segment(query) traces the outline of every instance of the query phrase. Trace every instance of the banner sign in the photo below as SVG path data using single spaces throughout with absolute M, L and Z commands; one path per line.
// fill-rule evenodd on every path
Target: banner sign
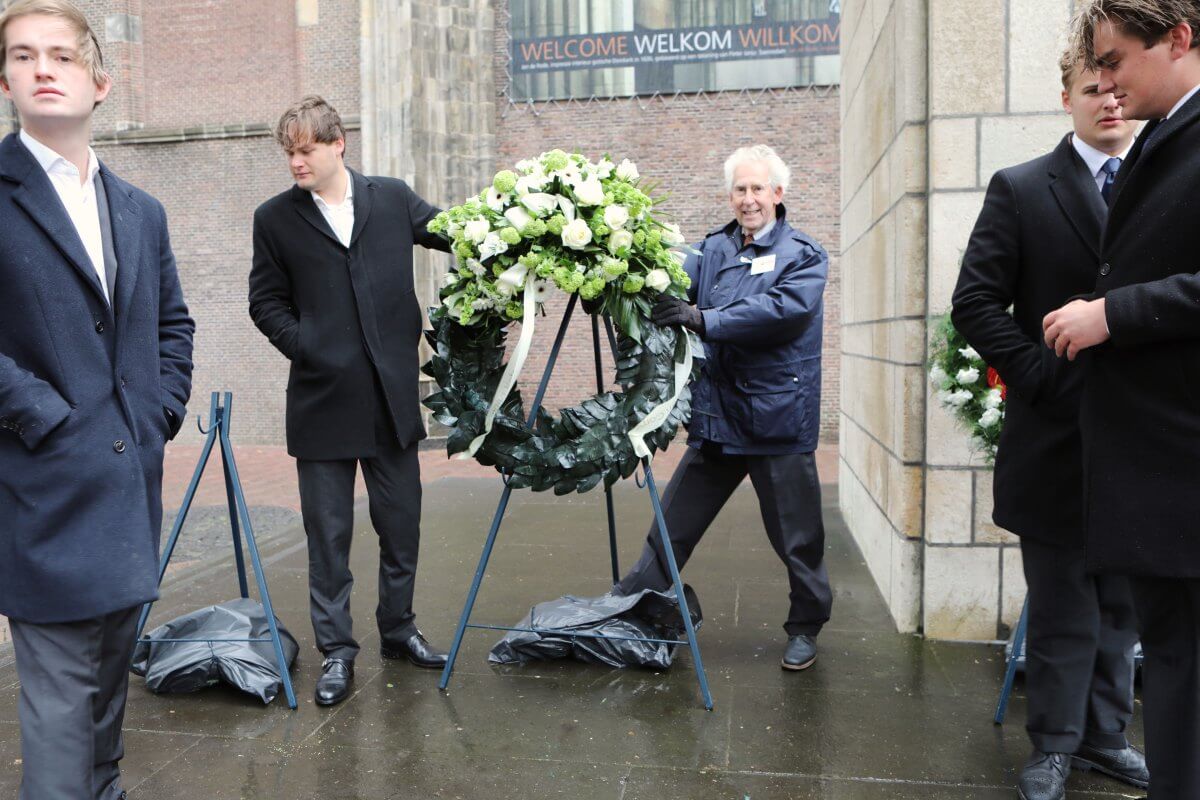
M 770 21 L 742 25 L 660 29 L 638 28 L 634 30 L 526 39 L 513 39 L 511 68 L 514 75 L 539 73 L 547 71 L 634 67 L 649 65 L 787 58 L 839 54 L 840 15 L 833 14 L 827 18 L 793 21 Z

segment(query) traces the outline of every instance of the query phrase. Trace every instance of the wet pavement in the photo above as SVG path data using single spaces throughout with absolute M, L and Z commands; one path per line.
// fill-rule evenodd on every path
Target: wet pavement
M 766 539 L 749 484 L 737 491 L 684 572 L 698 593 L 706 617 L 699 638 L 716 706 L 703 710 L 689 653 L 682 649 L 669 672 L 614 670 L 568 662 L 493 668 L 485 658 L 498 633 L 469 630 L 448 693 L 437 691 L 438 673 L 380 659 L 373 624 L 376 553 L 362 506 L 351 564 L 358 579 L 353 599 L 361 645 L 353 697 L 335 708 L 316 707 L 310 698 L 320 662 L 307 618 L 306 557 L 302 533 L 293 523 L 263 536 L 268 578 L 278 614 L 302 645 L 293 673 L 301 708 L 291 712 L 281 696 L 270 706 L 223 688 L 185 696 L 152 696 L 137 677 L 131 682 L 123 772 L 131 800 L 182 798 L 610 798 L 614 800 L 718 798 L 734 800 L 1012 798 L 1018 769 L 1028 754 L 1020 684 L 1003 728 L 991 721 L 1003 669 L 999 647 L 934 643 L 898 633 L 837 511 L 836 486 L 824 488 L 829 570 L 835 589 L 833 619 L 819 638 L 819 661 L 804 673 L 783 672 L 778 665 L 785 638 L 780 625 L 787 610 L 787 577 Z M 473 621 L 512 625 L 533 603 L 566 594 L 603 594 L 611 582 L 602 494 L 565 497 L 515 492 Z M 437 645 L 448 647 L 500 490 L 498 478 L 450 476 L 427 481 L 416 609 L 422 630 Z M 230 558 L 206 558 L 170 577 L 151 624 L 238 594 Z M 10 645 L 0 645 L 0 798 L 15 797 L 20 773 L 15 678 Z M 636 558 L 649 516 L 648 497 L 628 481 L 616 491 L 622 563 Z M 1136 797 L 1143 794 L 1089 774 L 1072 776 L 1070 797 Z M 1140 707 L 1131 738 L 1141 744 Z

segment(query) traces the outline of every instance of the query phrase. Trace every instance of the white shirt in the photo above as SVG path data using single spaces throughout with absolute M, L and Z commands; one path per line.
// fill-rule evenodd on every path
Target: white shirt
M 344 247 L 349 247 L 354 224 L 353 191 L 353 183 L 350 175 L 346 171 L 346 192 L 342 202 L 336 205 L 331 205 L 315 192 L 311 193 L 318 208 Z
M 1200 90 L 1200 83 L 1194 87 L 1178 101 L 1164 119 L 1168 119 L 1172 116 L 1190 99 Z
M 1102 189 L 1106 176 L 1103 170 L 1103 166 L 1110 158 L 1114 157 L 1095 148 L 1084 141 L 1077 135 L 1072 134 L 1072 141 L 1073 146 L 1088 168 L 1096 183 L 1098 189 Z M 1131 148 L 1132 142 L 1122 152 L 1115 156 L 1123 161 Z
M 753 234 L 753 242 L 761 242 L 771 231 L 775 225 L 777 219 L 773 219 Z M 745 235 L 746 233 L 744 229 L 739 228 L 741 236 L 741 240 L 744 241 Z
M 109 302 L 103 251 L 103 243 L 94 181 L 99 169 L 98 161 L 92 148 L 88 147 L 88 166 L 87 179 L 81 182 L 79 170 L 74 164 L 35 139 L 22 129 L 19 134 L 20 140 L 31 152 L 50 180 L 84 246 L 86 252 L 99 278 L 101 288 Z

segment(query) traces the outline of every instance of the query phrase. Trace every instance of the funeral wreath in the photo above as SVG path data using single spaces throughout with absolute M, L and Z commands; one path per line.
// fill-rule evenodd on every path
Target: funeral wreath
M 556 494 L 587 491 L 602 482 L 607 486 L 634 473 L 640 458 L 664 448 L 690 416 L 690 394 L 686 384 L 693 372 L 691 343 L 682 329 L 656 327 L 650 320 L 650 308 L 660 292 L 684 298 L 690 281 L 683 267 L 683 238 L 678 228 L 654 216 L 655 198 L 631 161 L 614 162 L 607 157 L 594 161 L 556 149 L 497 173 L 491 185 L 463 203 L 437 215 L 428 229 L 449 239 L 456 262 L 440 293 L 441 304 L 430 310 L 431 329 L 426 335 L 434 353 L 423 369 L 440 387 L 424 401 L 439 422 L 451 429 L 446 449 L 496 467 L 514 488 L 553 489 Z M 555 293 L 580 296 L 588 313 L 608 315 L 617 329 L 616 382 L 623 391 L 598 393 L 554 417 L 540 408 L 530 427 L 517 384 L 538 314 Z M 522 323 L 519 340 L 505 363 L 507 333 L 513 322 Z

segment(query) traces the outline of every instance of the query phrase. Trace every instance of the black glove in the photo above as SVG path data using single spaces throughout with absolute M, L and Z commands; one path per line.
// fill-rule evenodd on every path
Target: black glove
M 705 326 L 702 314 L 696 307 L 679 298 L 667 295 L 661 295 L 652 310 L 652 321 L 657 325 L 665 327 L 680 325 L 702 335 L 705 330 Z

